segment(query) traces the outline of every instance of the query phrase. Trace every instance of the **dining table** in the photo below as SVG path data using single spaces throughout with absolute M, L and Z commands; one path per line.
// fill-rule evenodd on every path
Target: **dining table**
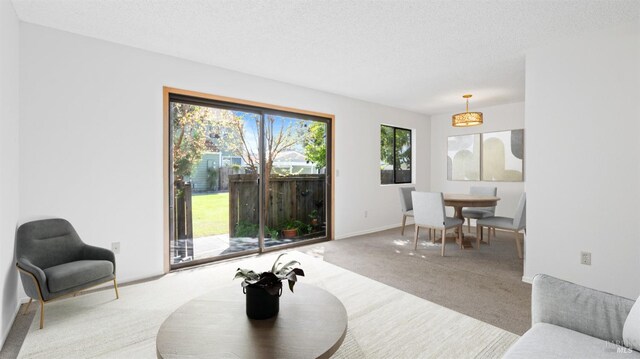
M 500 198 L 495 196 L 464 194 L 454 194 L 444 193 L 444 202 L 445 206 L 452 207 L 454 208 L 454 217 L 463 220 L 464 224 L 464 218 L 462 214 L 462 209 L 465 207 L 495 207 Z M 456 239 L 457 237 L 457 231 L 461 231 L 460 236 L 462 239 L 462 248 L 472 248 L 471 239 L 476 240 L 475 236 L 469 235 L 465 236 L 461 225 L 460 229 L 456 229 Z

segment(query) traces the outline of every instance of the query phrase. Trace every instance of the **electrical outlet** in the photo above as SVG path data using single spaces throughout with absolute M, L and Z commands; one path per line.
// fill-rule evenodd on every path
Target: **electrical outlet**
M 581 252 L 581 264 L 586 265 L 591 265 L 591 252 L 583 252 L 585 251 Z
M 111 246 L 111 250 L 115 253 L 113 254 L 119 254 L 120 252 L 120 242 L 112 242 Z

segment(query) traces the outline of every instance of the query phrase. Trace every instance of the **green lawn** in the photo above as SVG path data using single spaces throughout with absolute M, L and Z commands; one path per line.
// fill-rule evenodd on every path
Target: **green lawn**
M 195 238 L 220 234 L 229 233 L 229 193 L 217 193 L 215 194 L 192 195 L 192 202 L 193 229 Z

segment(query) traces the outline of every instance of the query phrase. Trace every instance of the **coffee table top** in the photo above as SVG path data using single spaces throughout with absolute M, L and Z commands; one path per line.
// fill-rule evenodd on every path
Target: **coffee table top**
M 264 320 L 252 320 L 247 317 L 245 311 L 245 298 L 240 285 L 218 289 L 184 304 L 168 317 L 160 327 L 156 340 L 157 357 L 162 359 L 181 358 L 328 358 L 340 347 L 346 334 L 347 326 L 347 315 L 344 306 L 335 296 L 320 288 L 299 283 L 294 287 L 295 293 L 290 292 L 285 281 L 280 303 L 280 310 L 276 317 Z

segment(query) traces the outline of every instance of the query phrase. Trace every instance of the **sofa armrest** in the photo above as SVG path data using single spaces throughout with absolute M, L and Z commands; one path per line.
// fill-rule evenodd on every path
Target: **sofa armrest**
M 532 298 L 532 324 L 545 323 L 556 325 L 598 338 L 607 341 L 618 343 L 622 343 L 622 334 L 624 323 L 635 301 L 626 298 L 584 287 L 576 284 L 545 275 L 538 275 L 533 279 Z
M 85 244 L 83 248 L 82 255 L 83 259 L 94 260 L 106 260 L 112 262 L 114 270 L 113 273 L 116 274 L 116 269 L 115 254 L 110 250 L 104 248 L 88 245 Z
M 46 279 L 46 275 L 43 270 L 35 265 L 25 257 L 21 257 L 17 259 L 16 265 L 19 269 L 19 272 L 24 289 L 28 296 L 35 299 L 40 299 L 41 295 L 44 300 L 47 300 L 49 296 Z M 33 280 L 33 276 L 37 280 L 37 284 Z

